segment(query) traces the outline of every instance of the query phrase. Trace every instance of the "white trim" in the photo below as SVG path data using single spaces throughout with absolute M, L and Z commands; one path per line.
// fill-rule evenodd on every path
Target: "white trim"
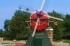
M 45 29 L 48 30 L 54 30 L 52 29 Z

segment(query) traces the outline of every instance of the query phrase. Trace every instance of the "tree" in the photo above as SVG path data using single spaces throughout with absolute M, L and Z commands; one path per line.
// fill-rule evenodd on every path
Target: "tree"
M 11 27 L 9 26 L 11 21 L 11 20 L 6 19 L 4 22 L 4 29 L 5 29 L 3 33 L 3 37 L 5 37 L 5 39 L 9 39 L 10 35 L 11 37 L 10 33 L 11 33 L 9 28 Z
M 63 22 L 53 19 L 50 19 L 50 21 L 58 22 L 57 23 L 57 25 L 53 25 L 52 23 L 52 26 L 54 30 L 53 34 L 54 32 L 54 38 L 55 40 L 62 39 L 64 29 L 63 24 Z M 51 16 L 53 16 L 59 18 L 63 18 L 63 15 L 60 13 L 58 13 L 53 10 L 53 12 L 47 13 Z
M 28 26 L 27 23 L 24 21 L 29 20 L 30 13 L 29 13 L 22 11 L 19 10 L 15 12 L 13 17 L 12 18 L 10 25 L 11 37 L 13 39 L 25 39 L 29 36 L 30 32 L 29 28 L 28 30 L 27 27 Z
M 28 27 L 27 29 L 28 25 L 26 21 L 29 21 L 30 19 L 30 13 L 28 13 L 24 11 L 17 10 L 14 14 L 14 15 L 11 20 L 7 20 L 7 18 L 4 23 L 4 27 L 5 31 L 3 31 L 3 36 L 2 33 L 2 29 L 0 29 L 0 36 L 2 36 L 6 37 L 10 39 L 19 39 L 17 40 L 23 39 L 27 39 L 31 32 L 31 31 Z M 49 12 L 48 14 L 55 17 L 64 19 L 64 21 L 62 22 L 54 19 L 50 19 L 50 21 L 58 22 L 57 23 L 57 25 L 54 25 L 52 22 L 50 26 L 52 26 L 54 30 L 53 32 L 54 34 L 54 38 L 55 40 L 59 40 L 63 38 L 64 40 L 64 38 L 69 39 L 70 39 L 70 33 L 69 35 L 70 31 L 70 15 L 68 14 L 65 15 L 65 17 L 63 17 L 64 15 L 60 13 L 53 11 L 54 12 Z M 26 10 L 29 11 L 28 7 Z
M 3 31 L 4 30 L 0 29 L 0 37 L 3 37 Z
M 51 16 L 58 17 L 59 18 L 63 18 L 63 15 L 60 13 L 56 12 L 53 10 L 54 11 L 47 13 Z
M 65 29 L 63 38 L 68 39 L 70 39 L 70 15 L 68 14 L 66 14 L 65 17 L 64 21 L 64 25 Z
M 5 31 L 8 31 L 9 29 L 9 25 L 11 20 L 7 20 L 7 18 L 4 22 L 4 27 Z

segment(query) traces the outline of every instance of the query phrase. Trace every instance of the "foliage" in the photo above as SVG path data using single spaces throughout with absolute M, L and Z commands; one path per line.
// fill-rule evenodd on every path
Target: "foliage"
M 4 23 L 4 27 L 5 31 L 8 31 L 10 22 L 12 20 L 8 20 L 6 19 Z
M 64 21 L 64 25 L 65 29 L 63 38 L 68 39 L 70 39 L 70 15 L 68 14 L 66 14 L 65 17 Z
M 63 22 L 53 19 L 50 19 L 50 21 L 58 22 L 57 23 L 57 25 L 53 24 L 50 26 L 52 26 L 54 30 L 53 34 L 54 32 L 54 39 L 56 40 L 60 39 L 58 40 L 62 39 L 64 29 L 63 24 Z M 62 17 L 63 15 L 54 11 L 47 14 L 49 14 L 49 15 L 59 18 L 64 18 Z
M 0 29 L 0 37 L 3 37 L 3 31 L 4 30 Z
M 29 36 L 30 32 L 29 28 L 28 30 L 27 27 L 28 26 L 27 23 L 24 21 L 29 20 L 30 13 L 29 13 L 22 11 L 18 10 L 18 12 L 17 10 L 12 18 L 10 25 L 11 36 L 9 36 L 13 39 L 25 39 Z
M 31 32 L 31 31 L 28 27 L 27 29 L 28 25 L 26 21 L 29 21 L 30 15 L 31 14 L 23 11 L 17 10 L 14 14 L 14 15 L 11 20 L 7 20 L 7 18 L 4 23 L 4 27 L 5 31 L 3 32 L 1 28 L 0 32 L 0 36 L 3 36 L 8 38 L 11 39 L 19 39 L 17 40 L 23 39 L 27 39 Z M 52 21 L 59 23 L 57 24 L 59 25 L 54 25 L 52 22 L 50 26 L 52 26 L 54 30 L 53 34 L 54 32 L 54 40 L 68 39 L 70 39 L 70 15 L 68 14 L 64 15 L 60 13 L 53 11 L 54 12 L 49 12 L 48 14 L 55 17 L 64 19 L 64 21 L 62 22 L 57 20 L 51 19 L 49 20 Z M 30 10 L 28 8 L 25 10 Z M 65 17 L 64 18 L 64 16 L 65 16 Z M 2 35 L 2 34 L 3 34 L 4 35 Z

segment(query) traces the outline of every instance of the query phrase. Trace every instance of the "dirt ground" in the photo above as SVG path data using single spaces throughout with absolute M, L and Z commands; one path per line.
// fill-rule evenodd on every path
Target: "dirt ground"
M 22 43 L 23 44 L 24 43 L 25 44 L 25 41 L 24 40 L 23 41 L 2 41 L 1 43 L 3 43 L 3 44 L 6 43 L 7 45 L 9 44 L 9 45 L 14 45 L 14 43 Z M 64 43 L 64 42 L 52 42 L 54 46 L 70 46 L 69 43 Z M 7 44 L 7 43 L 9 43 Z
M 69 43 L 59 42 L 53 42 L 54 46 L 70 46 Z

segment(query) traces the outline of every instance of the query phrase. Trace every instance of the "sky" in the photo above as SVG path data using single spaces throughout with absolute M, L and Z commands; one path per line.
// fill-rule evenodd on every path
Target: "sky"
M 4 22 L 6 19 L 9 19 L 10 20 L 14 14 L 14 13 L 17 10 L 18 7 L 22 7 L 24 9 L 24 8 L 27 8 L 27 7 L 33 10 L 36 10 L 39 9 L 41 7 L 41 4 L 43 0 L 0 0 L 0 29 L 3 29 L 3 26 L 4 26 Z M 45 5 L 44 7 L 47 8 L 46 12 L 52 12 L 54 9 L 55 11 L 63 14 L 67 14 L 67 13 L 70 14 L 70 0 L 46 0 L 47 2 L 50 2 L 46 4 Z M 47 6 L 46 5 L 47 5 Z M 45 6 L 46 6 L 46 7 Z M 45 10 L 45 9 L 44 10 Z

